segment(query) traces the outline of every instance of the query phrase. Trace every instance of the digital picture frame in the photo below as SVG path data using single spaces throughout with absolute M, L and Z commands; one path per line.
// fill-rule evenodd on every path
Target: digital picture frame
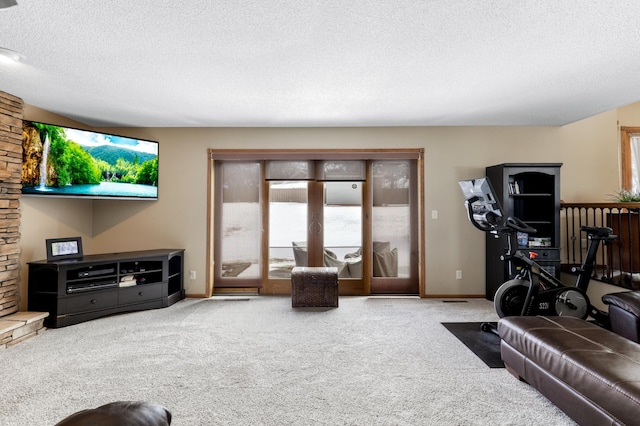
M 51 262 L 53 261 L 77 259 L 81 259 L 83 255 L 82 241 L 81 237 L 67 237 L 65 238 L 60 238 L 46 239 L 47 261 Z

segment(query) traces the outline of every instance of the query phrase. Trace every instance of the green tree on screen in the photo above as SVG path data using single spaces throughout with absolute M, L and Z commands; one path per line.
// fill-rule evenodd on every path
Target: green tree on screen
M 53 186 L 60 187 L 72 184 L 98 184 L 102 181 L 156 185 L 158 180 L 157 169 L 158 165 L 157 158 L 140 163 L 140 158 L 136 152 L 129 160 L 111 155 L 111 162 L 93 157 L 88 150 L 79 144 L 67 138 L 64 128 L 47 124 L 33 123 L 39 132 L 42 142 L 49 141 L 49 154 L 48 163 L 55 172 L 53 176 L 49 176 L 49 183 Z M 100 151 L 122 154 L 122 150 L 112 149 L 108 151 Z
M 94 160 L 80 145 L 74 142 L 68 141 L 67 147 L 69 159 L 68 169 L 72 184 L 98 184 L 101 180 L 101 172 Z
M 156 157 L 155 159 L 146 161 L 141 165 L 137 175 L 136 183 L 140 184 L 144 184 L 157 186 L 158 178 L 158 160 Z
M 53 166 L 57 175 L 52 177 L 52 181 L 55 186 L 59 187 L 71 184 L 96 184 L 100 182 L 101 178 L 101 172 L 94 160 L 80 145 L 67 139 L 64 129 L 51 125 L 35 124 L 39 130 L 43 139 L 48 137 L 50 141 L 49 160 Z

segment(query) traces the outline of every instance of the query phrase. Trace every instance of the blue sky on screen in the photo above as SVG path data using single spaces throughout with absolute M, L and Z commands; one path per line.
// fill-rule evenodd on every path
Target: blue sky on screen
M 67 138 L 83 146 L 93 146 L 110 145 L 156 155 L 158 154 L 158 144 L 154 142 L 149 142 L 142 140 L 87 131 L 65 128 Z

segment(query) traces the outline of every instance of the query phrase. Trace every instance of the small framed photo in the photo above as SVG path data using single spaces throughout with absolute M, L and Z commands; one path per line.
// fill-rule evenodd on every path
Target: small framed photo
M 522 232 L 517 232 L 517 242 L 519 247 L 528 247 L 529 245 L 529 238 L 528 233 Z
M 51 262 L 52 261 L 72 259 L 81 259 L 83 256 L 82 241 L 81 237 L 69 237 L 65 238 L 46 239 L 47 261 Z

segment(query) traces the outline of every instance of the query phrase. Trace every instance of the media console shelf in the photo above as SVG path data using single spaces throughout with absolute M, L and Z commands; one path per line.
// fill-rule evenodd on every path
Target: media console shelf
M 52 261 L 42 260 L 28 263 L 28 307 L 30 311 L 49 311 L 49 316 L 45 321 L 46 327 L 57 328 L 117 313 L 167 307 L 185 298 L 183 281 L 184 249 L 159 249 L 106 254 L 86 255 L 81 259 Z

